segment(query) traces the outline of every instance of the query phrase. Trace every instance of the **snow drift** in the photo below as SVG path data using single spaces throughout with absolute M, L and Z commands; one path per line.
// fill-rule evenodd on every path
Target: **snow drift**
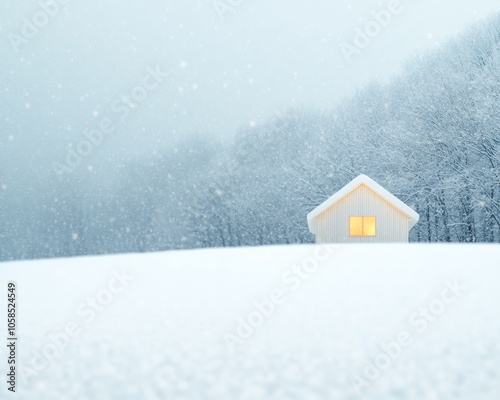
M 13 279 L 18 284 L 20 367 L 17 398 L 33 400 L 82 399 L 218 399 L 443 399 L 492 400 L 500 396 L 500 323 L 499 312 L 500 245 L 432 245 L 306 246 L 202 250 L 18 262 L 0 264 L 1 288 Z M 5 317 L 0 324 L 4 332 Z

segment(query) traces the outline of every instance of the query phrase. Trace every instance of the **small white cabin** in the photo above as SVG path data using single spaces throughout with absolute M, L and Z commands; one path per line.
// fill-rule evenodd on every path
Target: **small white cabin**
M 409 232 L 419 219 L 419 215 L 415 211 L 367 176 L 360 175 L 307 215 L 307 219 L 310 232 L 316 236 L 316 243 L 386 243 L 409 242 Z

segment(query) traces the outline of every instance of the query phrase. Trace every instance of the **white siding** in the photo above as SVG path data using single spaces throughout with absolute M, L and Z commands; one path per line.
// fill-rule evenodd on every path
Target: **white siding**
M 312 223 L 313 232 L 316 234 L 316 243 L 375 243 L 408 242 L 408 224 L 409 218 L 397 208 L 363 184 L 361 184 L 343 198 L 316 217 Z M 349 216 L 375 216 L 377 219 L 377 233 L 375 237 L 350 237 L 349 232 Z

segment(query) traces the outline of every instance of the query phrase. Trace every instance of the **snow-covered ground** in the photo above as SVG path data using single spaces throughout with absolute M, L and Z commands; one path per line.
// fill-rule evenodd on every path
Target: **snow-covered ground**
M 0 264 L 1 299 L 5 299 L 7 281 L 17 281 L 19 301 L 19 338 L 20 366 L 17 395 L 10 395 L 2 383 L 1 397 L 35 400 L 82 399 L 112 400 L 163 399 L 237 400 L 298 399 L 303 400 L 330 399 L 437 399 L 492 400 L 500 398 L 500 246 L 474 245 L 353 245 L 345 246 L 292 246 L 188 251 L 5 263 Z M 5 300 L 1 304 L 0 332 L 5 332 Z M 2 355 L 1 373 L 6 374 L 6 361 Z

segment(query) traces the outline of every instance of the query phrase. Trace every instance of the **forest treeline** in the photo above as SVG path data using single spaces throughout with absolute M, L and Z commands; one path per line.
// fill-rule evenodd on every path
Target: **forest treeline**
M 192 137 L 167 150 L 125 163 L 108 183 L 89 183 L 89 179 L 68 175 L 62 183 L 55 179 L 36 192 L 26 189 L 24 199 L 14 198 L 1 191 L 0 256 L 2 260 L 124 252 L 135 252 L 219 246 L 237 246 L 312 242 L 306 220 L 307 213 L 360 173 L 368 175 L 416 210 L 421 218 L 409 237 L 415 242 L 500 242 L 500 18 L 499 14 L 430 53 L 421 56 L 409 62 L 398 77 L 383 85 L 375 83 L 361 89 L 333 111 L 294 109 L 277 116 L 262 125 L 240 129 L 230 144 L 217 142 L 207 137 Z

